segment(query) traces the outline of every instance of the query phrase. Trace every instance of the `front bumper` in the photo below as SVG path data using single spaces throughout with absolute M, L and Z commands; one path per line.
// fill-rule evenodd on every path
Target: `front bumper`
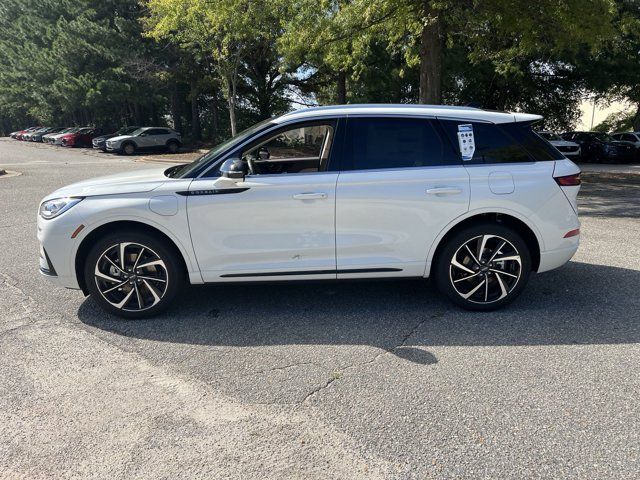
M 39 269 L 41 274 L 59 286 L 75 289 L 80 289 L 76 276 L 75 267 L 75 257 L 79 243 L 79 239 L 72 239 L 71 235 L 84 221 L 73 208 L 58 217 L 47 221 L 38 214 L 37 221 L 37 235 L 39 246 Z

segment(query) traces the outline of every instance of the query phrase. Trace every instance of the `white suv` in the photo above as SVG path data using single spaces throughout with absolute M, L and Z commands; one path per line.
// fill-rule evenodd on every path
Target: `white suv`
M 300 110 L 261 123 L 224 142 L 192 164 L 115 175 L 81 182 L 58 190 L 42 201 L 38 221 L 41 272 L 61 286 L 79 289 L 95 298 L 107 311 L 130 319 L 154 315 L 169 305 L 184 284 L 294 280 L 327 280 L 365 278 L 431 277 L 443 293 L 460 306 L 475 310 L 491 310 L 512 301 L 523 289 L 531 271 L 544 272 L 565 264 L 578 249 L 580 230 L 576 202 L 580 181 L 579 168 L 531 130 L 531 125 L 542 117 L 519 113 L 502 113 L 459 107 L 353 105 Z
M 151 150 L 162 150 L 171 153 L 176 153 L 181 145 L 181 137 L 179 133 L 172 129 L 164 127 L 144 127 L 136 130 L 129 134 L 111 138 L 106 141 L 106 150 L 108 151 L 131 155 L 138 151 Z

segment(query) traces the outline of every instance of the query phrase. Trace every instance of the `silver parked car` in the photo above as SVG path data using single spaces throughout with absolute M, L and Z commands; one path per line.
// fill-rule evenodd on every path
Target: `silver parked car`
M 143 127 L 127 135 L 123 135 L 111 138 L 106 141 L 106 147 L 107 151 L 130 155 L 138 151 L 151 150 L 158 150 L 167 151 L 170 153 L 176 153 L 182 144 L 180 133 L 170 128 L 164 127 Z

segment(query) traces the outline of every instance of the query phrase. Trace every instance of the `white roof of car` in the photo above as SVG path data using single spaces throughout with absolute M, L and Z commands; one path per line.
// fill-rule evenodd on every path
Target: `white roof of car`
M 531 114 L 492 111 L 471 107 L 431 105 L 397 104 L 354 104 L 352 105 L 341 105 L 317 107 L 302 109 L 291 112 L 274 119 L 275 123 L 280 123 L 292 120 L 312 119 L 316 117 L 352 115 L 400 115 L 423 116 L 435 118 L 470 121 L 481 121 L 495 123 L 529 122 L 541 120 L 543 116 Z

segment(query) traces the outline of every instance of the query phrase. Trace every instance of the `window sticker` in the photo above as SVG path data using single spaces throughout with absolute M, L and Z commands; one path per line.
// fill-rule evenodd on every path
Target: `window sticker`
M 471 124 L 460 124 L 458 126 L 458 130 L 457 137 L 458 135 L 459 146 L 463 161 L 468 161 L 472 160 L 475 150 L 475 142 L 474 137 L 473 128 Z

